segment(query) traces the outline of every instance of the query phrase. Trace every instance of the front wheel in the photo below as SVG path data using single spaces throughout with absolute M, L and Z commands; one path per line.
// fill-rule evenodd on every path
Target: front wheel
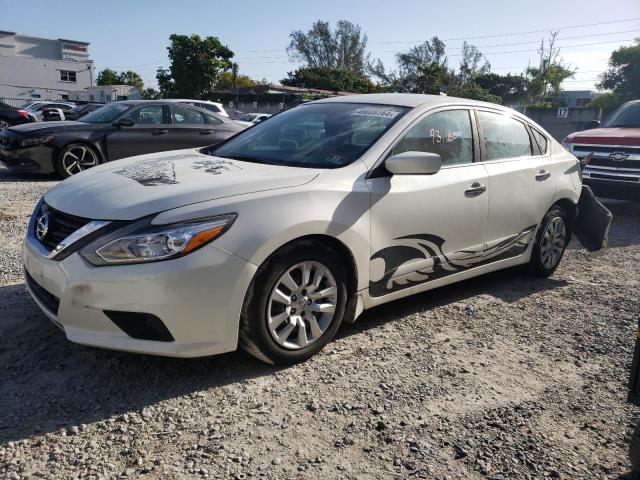
M 559 206 L 553 206 L 545 215 L 542 221 L 536 237 L 536 241 L 533 248 L 530 263 L 530 267 L 533 273 L 540 276 L 548 276 L 552 274 L 558 266 L 563 256 L 570 237 L 568 222 L 568 216 L 563 208 Z
M 306 360 L 318 352 L 333 338 L 343 319 L 347 294 L 345 270 L 336 253 L 319 243 L 308 242 L 293 245 L 280 252 L 259 271 L 249 289 L 241 317 L 240 334 L 240 344 L 247 352 L 264 361 L 275 364 L 292 364 Z
M 66 178 L 98 165 L 100 161 L 99 155 L 95 149 L 89 145 L 81 143 L 72 143 L 62 148 L 58 153 L 55 162 L 55 168 L 58 174 L 64 178 Z

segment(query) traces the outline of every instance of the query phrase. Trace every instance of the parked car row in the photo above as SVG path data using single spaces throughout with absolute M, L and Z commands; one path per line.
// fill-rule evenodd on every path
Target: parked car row
M 88 103 L 67 108 L 53 107 L 48 107 L 43 110 L 43 121 L 53 121 L 76 120 L 104 106 L 104 104 Z
M 209 110 L 173 101 L 124 101 L 108 104 L 74 121 L 39 122 L 5 128 L 0 134 L 0 161 L 10 170 L 46 173 L 56 172 L 63 177 L 68 177 L 102 163 L 126 157 L 156 152 L 216 144 L 246 128 L 227 118 L 213 113 Z

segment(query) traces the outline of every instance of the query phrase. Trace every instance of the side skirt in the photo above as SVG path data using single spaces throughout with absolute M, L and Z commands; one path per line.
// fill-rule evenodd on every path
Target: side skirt
M 519 265 L 525 264 L 529 262 L 533 245 L 532 241 L 523 254 L 474 267 L 439 278 L 421 283 L 381 296 L 371 296 L 368 289 L 361 292 L 364 302 L 364 306 L 365 310 L 391 301 L 409 296 L 443 286 L 471 278 L 487 273 Z

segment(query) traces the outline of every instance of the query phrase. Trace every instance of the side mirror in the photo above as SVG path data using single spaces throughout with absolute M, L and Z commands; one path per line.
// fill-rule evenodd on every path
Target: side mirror
M 124 117 L 115 122 L 114 125 L 118 126 L 119 127 L 130 127 L 134 126 L 134 123 L 130 118 Z
M 588 121 L 585 125 L 585 130 L 594 129 L 600 127 L 601 122 L 597 120 L 590 120 L 592 121 Z
M 385 166 L 388 171 L 393 174 L 398 174 L 431 175 L 436 173 L 440 170 L 442 163 L 440 155 L 433 153 L 427 152 L 407 151 L 387 158 L 385 162 Z

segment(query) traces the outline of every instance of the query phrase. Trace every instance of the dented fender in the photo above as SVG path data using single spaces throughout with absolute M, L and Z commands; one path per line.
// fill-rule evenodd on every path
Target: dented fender
M 608 234 L 611 223 L 613 217 L 611 213 L 595 196 L 589 186 L 583 185 L 577 208 L 577 214 L 572 224 L 573 233 L 587 250 L 593 255 L 600 255 L 606 250 L 608 242 Z

